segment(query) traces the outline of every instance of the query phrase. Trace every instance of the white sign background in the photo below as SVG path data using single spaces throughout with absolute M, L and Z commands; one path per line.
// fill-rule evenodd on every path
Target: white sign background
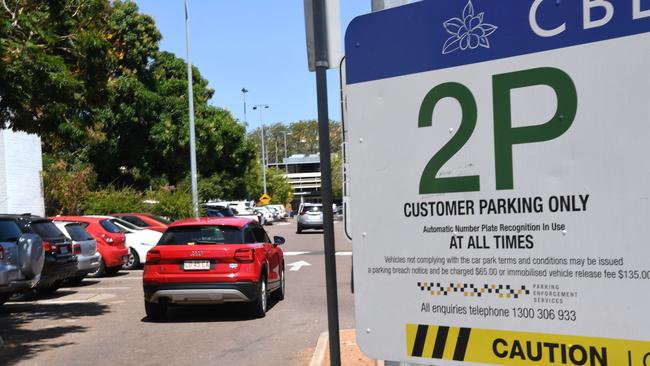
M 369 274 L 369 267 L 386 266 L 384 256 L 434 256 L 587 257 L 625 258 L 625 269 L 650 269 L 649 254 L 650 143 L 650 75 L 646 58 L 650 53 L 650 36 L 638 35 L 618 39 L 459 67 L 355 84 L 346 87 L 351 165 L 351 191 L 356 206 L 352 213 L 357 337 L 363 351 L 375 358 L 422 362 L 419 358 L 406 358 L 405 323 L 415 323 L 642 340 L 650 340 L 650 318 L 647 313 L 650 280 L 627 281 L 623 280 L 504 277 L 500 278 L 420 275 Z M 514 189 L 497 191 L 495 187 L 492 91 L 492 76 L 536 67 L 558 67 L 571 77 L 577 89 L 578 107 L 576 118 L 567 132 L 551 141 L 513 146 Z M 420 177 L 430 158 L 448 141 L 458 128 L 461 115 L 459 104 L 450 98 L 441 101 L 434 111 L 432 127 L 418 128 L 418 112 L 423 99 L 430 89 L 445 82 L 459 82 L 471 90 L 477 102 L 479 119 L 469 142 L 440 170 L 439 176 L 481 175 L 481 192 L 423 195 L 418 194 Z M 436 201 L 590 194 L 586 212 L 549 213 L 546 203 L 544 214 L 483 215 L 448 217 L 405 217 L 403 207 L 406 202 Z M 423 234 L 423 227 L 462 224 L 528 224 L 557 222 L 567 224 L 567 233 L 546 231 L 534 232 L 534 250 L 496 250 L 449 249 L 450 234 Z M 526 298 L 513 301 L 496 298 L 433 297 L 416 286 L 418 281 L 499 283 L 528 286 L 534 283 L 558 283 L 565 289 L 578 291 L 579 297 L 562 305 L 533 304 Z M 423 302 L 507 307 L 522 306 L 575 309 L 578 315 L 576 322 L 490 318 L 436 314 L 419 311 Z M 513 91 L 513 126 L 520 126 L 546 123 L 556 111 L 556 96 L 550 88 L 541 86 Z M 437 365 L 454 365 L 451 361 L 436 360 Z

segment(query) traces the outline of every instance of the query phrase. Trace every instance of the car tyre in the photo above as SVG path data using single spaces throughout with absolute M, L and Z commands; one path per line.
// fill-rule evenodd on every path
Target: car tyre
M 8 301 L 12 294 L 10 293 L 4 293 L 0 294 L 0 306 L 4 304 L 4 303 Z
M 267 309 L 268 299 L 267 286 L 267 282 L 266 277 L 262 275 L 260 278 L 258 289 L 258 294 L 256 299 L 252 303 L 252 308 L 251 308 L 253 316 L 257 318 L 261 318 L 265 317 Z
M 100 262 L 99 266 L 96 271 L 92 272 L 88 274 L 88 277 L 93 278 L 95 278 L 102 277 L 105 273 L 106 268 L 103 259 L 100 259 L 99 264 Z
M 282 268 L 280 282 L 281 282 L 280 287 L 273 292 L 272 294 L 272 298 L 277 301 L 281 301 L 284 300 L 285 296 L 285 288 L 286 284 L 285 275 L 284 264 Z
M 62 281 L 55 281 L 55 282 L 47 286 L 43 287 L 37 287 L 36 292 L 40 295 L 50 295 L 56 292 L 62 285 Z
M 149 302 L 145 300 L 144 305 L 145 303 L 145 311 L 148 319 L 154 321 L 160 321 L 164 319 L 166 314 L 167 308 L 167 304 L 158 302 Z
M 129 253 L 129 255 L 127 261 L 122 267 L 122 269 L 127 270 L 133 270 L 139 268 L 141 264 L 140 261 L 139 257 L 136 251 L 132 248 L 130 248 Z
M 116 267 L 106 268 L 105 271 L 106 274 L 112 276 L 117 274 L 122 268 L 122 266 L 118 266 Z
M 72 277 L 67 279 L 67 282 L 72 285 L 80 285 L 85 277 L 88 275 L 84 274 L 82 275 L 80 275 Z
M 297 234 L 301 234 L 303 230 L 303 228 L 299 225 L 298 224 L 296 232 Z

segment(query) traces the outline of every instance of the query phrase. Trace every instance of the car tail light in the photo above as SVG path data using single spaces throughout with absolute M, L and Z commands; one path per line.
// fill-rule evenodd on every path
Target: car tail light
M 4 249 L 0 244 L 0 260 L 4 259 Z
M 235 251 L 235 253 L 234 258 L 239 262 L 244 263 L 248 263 L 253 262 L 255 257 L 254 254 L 254 250 L 250 248 L 246 248 L 244 249 L 239 249 Z
M 51 242 L 47 241 L 43 241 L 43 248 L 45 252 L 53 252 L 55 249 Z
M 161 261 L 161 255 L 159 251 L 154 249 L 151 249 L 147 254 L 146 259 L 146 263 L 149 264 L 155 264 Z
M 109 243 L 113 243 L 113 238 L 110 237 L 104 234 L 102 234 L 102 237 L 106 243 L 111 244 Z
M 76 255 L 80 255 L 81 253 L 81 248 L 80 244 L 73 244 L 73 253 Z

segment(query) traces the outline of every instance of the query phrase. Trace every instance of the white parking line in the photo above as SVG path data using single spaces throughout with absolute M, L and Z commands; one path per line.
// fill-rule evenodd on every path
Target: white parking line
M 116 290 L 128 290 L 132 288 L 133 287 L 98 287 L 88 286 L 86 287 L 79 287 L 61 288 L 58 290 L 69 291 L 97 291 Z
M 340 252 L 336 252 L 336 256 L 351 256 L 352 254 L 352 252 L 350 251 L 338 251 Z
M 87 280 L 94 281 L 101 281 L 99 282 L 107 281 L 111 281 L 130 280 L 142 280 L 142 276 L 137 277 L 133 277 L 129 276 L 130 277 L 116 277 L 96 278 L 91 278 Z
M 291 252 L 283 252 L 284 256 L 295 256 L 307 254 L 312 253 L 309 251 L 297 251 L 293 252 L 289 251 Z

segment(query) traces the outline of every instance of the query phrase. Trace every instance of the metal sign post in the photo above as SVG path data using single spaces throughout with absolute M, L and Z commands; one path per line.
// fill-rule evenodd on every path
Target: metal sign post
M 315 0 L 311 3 L 313 10 L 313 20 L 314 50 L 318 106 L 319 144 L 320 155 L 323 217 L 324 241 L 328 319 L 330 358 L 330 365 L 335 366 L 340 365 L 340 346 L 336 266 L 334 231 L 332 206 L 333 202 L 332 191 L 331 160 L 327 90 L 327 77 L 326 72 L 329 67 L 327 23 L 326 10 L 326 0 Z
M 643 1 L 605 1 L 481 0 L 445 1 L 427 0 L 355 18 L 346 31 L 346 121 L 349 147 L 351 190 L 354 194 L 353 237 L 357 342 L 365 353 L 374 358 L 443 366 L 467 365 L 642 365 L 650 359 L 650 321 L 646 307 L 650 286 L 649 248 L 650 220 L 649 110 L 650 82 L 646 61 L 650 52 L 650 4 Z

